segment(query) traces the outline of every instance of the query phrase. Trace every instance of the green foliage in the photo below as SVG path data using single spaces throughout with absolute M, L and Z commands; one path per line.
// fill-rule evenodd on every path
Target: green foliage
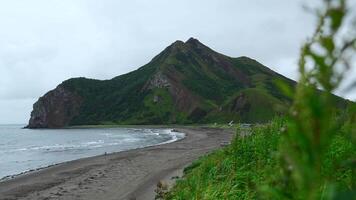
M 221 112 L 217 111 L 209 113 L 206 117 L 206 121 L 213 121 L 218 123 L 222 123 L 233 120 L 236 122 L 245 122 L 250 123 L 263 122 L 267 122 L 271 120 L 274 116 L 281 115 L 287 112 L 288 103 L 286 103 L 279 99 L 273 96 L 267 91 L 263 89 L 257 88 L 248 88 L 240 91 L 225 101 L 221 108 L 226 112 Z
M 320 19 L 315 33 L 311 40 L 303 47 L 299 66 L 300 78 L 294 97 L 291 85 L 279 82 L 287 97 L 293 97 L 294 103 L 289 116 L 282 119 L 276 119 L 266 126 L 252 128 L 250 136 L 242 137 L 237 136 L 230 146 L 206 156 L 197 161 L 187 169 L 185 175 L 165 197 L 167 199 L 301 199 L 356 199 L 356 106 L 354 102 L 348 102 L 346 109 L 338 110 L 340 106 L 339 99 L 332 94 L 339 87 L 345 73 L 346 69 L 339 70 L 343 66 L 350 66 L 348 55 L 355 55 L 356 41 L 355 34 L 345 40 L 340 40 L 343 22 L 347 12 L 345 0 L 326 1 L 323 10 L 318 11 Z M 258 82 L 255 90 L 266 89 L 265 83 Z M 255 75 L 253 80 L 260 81 L 267 78 L 263 75 Z M 258 69 L 249 69 L 255 73 Z
M 130 123 L 129 120 L 136 119 L 131 122 L 134 123 L 139 123 L 136 116 L 139 116 L 140 111 L 144 110 L 144 104 L 143 99 L 148 93 L 142 90 L 142 89 L 146 83 L 156 70 L 156 67 L 151 63 L 133 72 L 108 80 L 103 81 L 81 78 L 70 79 L 62 83 L 63 86 L 80 95 L 83 99 L 83 103 L 80 109 L 79 115 L 74 118 L 71 122 L 71 125 L 91 125 L 107 123 L 124 123 L 122 122 Z
M 294 198 L 296 194 L 296 187 L 290 183 L 291 177 L 286 175 L 283 167 L 286 163 L 284 159 L 281 159 L 284 151 L 281 147 L 285 148 L 283 136 L 285 133 L 285 127 L 288 122 L 282 118 L 276 118 L 271 123 L 264 125 L 256 126 L 250 129 L 246 129 L 238 128 L 236 136 L 230 145 L 220 150 L 218 150 L 195 161 L 184 170 L 185 174 L 183 178 L 177 181 L 176 185 L 170 192 L 165 195 L 165 199 L 183 200 L 188 199 L 204 200 L 227 199 L 285 199 Z M 336 133 L 330 143 L 331 145 L 324 155 L 326 155 L 322 161 L 322 177 L 328 177 L 328 180 L 336 180 L 333 184 L 334 189 L 346 189 L 351 187 L 355 183 L 353 179 L 352 170 L 347 166 L 349 157 L 356 155 L 356 147 L 349 139 L 349 124 L 346 122 L 342 131 Z M 248 131 L 248 136 L 239 136 L 247 133 Z M 300 195 L 298 198 L 303 199 Z
M 325 1 L 326 7 L 322 9 L 318 26 L 314 35 L 309 42 L 306 43 L 302 49 L 299 67 L 301 77 L 297 88 L 293 107 L 287 125 L 287 131 L 284 135 L 281 150 L 284 162 L 282 166 L 284 173 L 280 178 L 289 180 L 286 187 L 279 188 L 291 199 L 331 199 L 345 190 L 355 190 L 350 183 L 354 166 L 352 162 L 356 162 L 355 154 L 347 155 L 340 160 L 333 157 L 345 149 L 352 149 L 352 144 L 347 145 L 345 139 L 338 135 L 344 122 L 337 119 L 336 103 L 332 92 L 340 86 L 345 70 L 339 73 L 336 69 L 341 66 L 348 66 L 346 54 L 351 52 L 355 53 L 354 45 L 356 37 L 349 41 L 338 43 L 336 41 L 339 36 L 346 13 L 346 5 L 344 0 L 336 1 Z M 325 171 L 335 169 L 336 166 L 343 169 L 341 174 L 330 174 Z M 317 88 L 321 89 L 324 92 L 316 92 Z M 343 162 L 351 162 L 343 166 Z M 345 187 L 337 187 L 334 185 L 341 185 Z M 342 184 L 345 180 L 348 184 Z M 344 180 L 345 176 L 349 178 Z
M 156 88 L 151 91 L 144 99 L 144 109 L 142 113 L 138 119 L 143 121 L 141 123 L 154 124 L 177 124 L 190 123 L 186 114 L 182 112 L 177 111 L 175 107 L 174 108 L 174 103 L 172 98 L 167 88 Z

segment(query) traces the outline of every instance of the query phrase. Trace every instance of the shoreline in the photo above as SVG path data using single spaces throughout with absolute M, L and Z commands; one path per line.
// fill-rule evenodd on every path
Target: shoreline
M 47 165 L 46 166 L 42 166 L 24 171 L 14 174 L 10 174 L 3 177 L 0 177 L 0 183 L 4 181 L 10 180 L 19 176 L 28 174 L 29 173 L 33 173 L 38 171 L 44 169 L 61 164 L 65 164 L 65 163 L 77 160 L 94 157 L 98 156 L 107 155 L 115 153 L 119 153 L 127 151 L 140 149 L 148 147 L 157 146 L 159 145 L 172 143 L 177 141 L 182 140 L 185 138 L 185 133 L 182 133 L 172 128 L 164 127 L 160 126 L 152 127 L 145 127 L 151 129 L 157 129 L 168 130 L 172 131 L 169 134 L 176 132 L 184 135 L 181 139 L 176 137 L 171 139 L 164 142 L 146 146 L 142 146 L 131 149 L 118 151 L 112 152 L 106 152 L 103 154 L 93 155 L 95 156 L 84 157 L 72 160 L 64 161 Z M 64 129 L 79 129 L 83 128 L 86 129 L 90 129 L 99 128 L 97 129 L 106 128 L 128 128 L 133 129 L 135 127 L 121 127 L 117 126 L 113 127 L 105 127 L 99 126 L 101 127 L 68 127 Z M 143 127 L 138 127 L 141 128 L 145 128 Z
M 0 183 L 0 199 L 90 199 L 154 199 L 154 190 L 158 181 L 163 180 L 169 181 L 173 176 L 180 176 L 184 167 L 201 156 L 213 150 L 218 148 L 224 143 L 230 141 L 233 135 L 233 131 L 229 130 L 208 128 L 178 128 L 172 127 L 169 129 L 175 129 L 179 132 L 185 134 L 185 137 L 177 141 L 141 148 L 91 157 L 83 158 L 77 160 L 69 161 L 21 174 L 8 180 L 2 180 Z

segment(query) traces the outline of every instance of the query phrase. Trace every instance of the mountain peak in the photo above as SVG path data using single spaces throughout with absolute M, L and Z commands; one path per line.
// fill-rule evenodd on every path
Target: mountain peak
M 184 49 L 185 47 L 185 43 L 183 41 L 179 40 L 178 40 L 174 42 L 169 46 L 170 48 L 171 49 L 175 51 Z
M 189 44 L 196 44 L 201 42 L 197 39 L 192 37 L 190 38 L 184 43 Z
M 185 44 L 190 46 L 192 47 L 201 48 L 206 46 L 197 39 L 192 37 L 188 39 L 185 43 Z
M 170 45 L 172 46 L 180 46 L 184 45 L 184 42 L 180 40 L 177 40 Z
M 198 50 L 200 52 L 205 52 L 205 54 L 210 54 L 215 53 L 214 51 L 199 41 L 198 39 L 192 37 L 188 39 L 185 43 L 186 46 L 191 49 Z
M 193 47 L 194 48 L 200 48 L 205 47 L 205 45 L 201 43 L 198 39 L 192 37 L 190 38 L 185 42 L 184 42 L 180 40 L 178 40 L 174 42 L 170 45 L 171 49 L 179 50 L 188 49 Z

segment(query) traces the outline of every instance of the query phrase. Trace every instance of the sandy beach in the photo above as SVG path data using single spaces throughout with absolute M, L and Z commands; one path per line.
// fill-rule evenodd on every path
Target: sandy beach
M 20 175 L 10 180 L 0 182 L 0 200 L 22 199 L 31 200 L 43 200 L 56 199 L 97 200 L 101 199 L 110 200 L 154 199 L 156 184 L 161 180 L 168 182 L 173 182 L 172 177 L 181 176 L 184 168 L 196 159 L 230 141 L 233 136 L 233 131 L 229 130 L 206 128 L 177 128 L 178 131 L 187 134 L 184 139 L 172 143 L 104 155 L 81 159 L 63 163 L 36 171 Z

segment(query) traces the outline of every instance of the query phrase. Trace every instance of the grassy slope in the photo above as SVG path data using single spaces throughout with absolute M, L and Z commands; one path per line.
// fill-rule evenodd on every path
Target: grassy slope
M 227 123 L 232 120 L 236 122 L 265 122 L 286 111 L 291 101 L 277 89 L 274 82 L 277 78 L 291 87 L 296 83 L 273 71 L 254 60 L 246 57 L 233 58 L 222 55 L 204 46 L 200 48 L 194 47 L 194 43 L 188 44 L 181 42 L 176 42 L 157 55 L 151 62 L 135 71 L 104 81 L 82 78 L 70 79 L 62 83 L 63 86 L 79 94 L 84 99 L 78 115 L 71 121 L 70 125 L 124 124 L 188 124 L 197 123 L 201 124 L 212 123 Z M 144 86 L 158 71 L 176 80 L 178 87 L 187 89 L 188 96 L 194 96 L 194 102 L 188 102 L 187 105 L 198 105 L 198 109 L 193 108 L 184 111 L 178 110 L 168 89 L 161 89 L 145 90 Z M 243 105 L 236 109 L 236 99 L 242 94 L 246 97 L 242 101 Z M 159 97 L 160 103 L 154 102 L 155 95 Z M 199 111 L 193 114 L 193 110 Z
M 211 112 L 206 118 L 207 122 L 213 121 L 221 123 L 232 120 L 236 122 L 248 122 L 252 123 L 257 122 L 265 122 L 271 119 L 279 113 L 285 113 L 288 106 L 288 104 L 279 99 L 278 99 L 271 95 L 265 90 L 257 88 L 249 88 L 240 91 L 236 93 L 236 95 L 230 97 L 223 105 L 223 112 L 217 112 L 219 111 Z M 233 102 L 237 96 L 241 95 L 242 93 L 245 98 L 246 103 L 245 107 L 248 107 L 245 109 L 243 109 L 239 112 L 235 112 L 230 108 L 233 106 Z
M 268 187 L 273 187 L 276 191 L 283 186 L 286 180 L 281 180 L 278 178 L 281 172 L 278 150 L 280 139 L 280 130 L 284 123 L 283 120 L 278 119 L 267 125 L 252 128 L 250 136 L 244 138 L 236 137 L 230 145 L 209 155 L 203 157 L 193 163 L 192 165 L 185 169 L 185 175 L 183 179 L 177 181 L 177 184 L 169 194 L 164 199 L 174 199 L 178 200 L 193 199 L 200 200 L 209 199 L 213 200 L 218 199 L 248 199 L 265 198 L 269 199 L 269 193 L 264 190 Z M 351 170 L 340 166 L 333 166 L 333 160 L 342 160 L 356 154 L 356 146 L 353 146 L 344 132 L 339 132 L 333 141 L 322 168 L 324 176 L 328 177 L 332 180 L 337 180 L 338 185 L 334 186 L 339 189 L 350 188 L 352 183 Z M 280 196 L 280 199 L 285 199 L 288 195 L 288 191 L 281 191 L 284 196 Z M 343 129 L 347 132 L 351 131 Z
M 265 70 L 256 62 L 249 60 L 249 64 L 245 63 L 247 58 L 233 59 L 237 68 L 245 70 L 245 68 L 251 68 L 250 71 L 246 71 L 247 75 L 253 75 L 253 82 L 252 89 L 233 79 L 227 74 L 214 65 L 214 67 L 205 65 L 199 56 L 193 55 L 184 58 L 187 63 L 176 61 L 177 57 L 183 59 L 174 53 L 167 58 L 160 56 L 147 65 L 137 70 L 110 80 L 101 81 L 97 80 L 82 78 L 70 79 L 61 84 L 84 97 L 84 103 L 78 116 L 73 119 L 70 125 L 105 124 L 163 124 L 212 123 L 216 122 L 221 123 L 225 123 L 230 121 L 259 122 L 269 120 L 276 113 L 274 107 L 280 105 L 285 108 L 284 99 L 279 97 L 276 90 L 271 80 L 276 76 L 262 73 Z M 195 95 L 199 96 L 202 101 L 199 102 L 200 108 L 210 114 L 203 118 L 195 119 L 189 117 L 189 113 L 186 113 L 176 110 L 172 99 L 167 90 L 160 89 L 156 89 L 149 91 L 142 90 L 145 84 L 157 70 L 168 69 L 164 67 L 175 62 L 174 70 L 180 69 L 184 77 L 183 84 Z M 252 110 L 237 114 L 230 111 L 229 109 L 230 100 L 242 92 L 246 93 Z M 158 95 L 162 101 L 158 105 L 153 102 L 153 95 Z M 220 106 L 224 106 L 224 110 L 218 112 Z
M 113 79 L 102 81 L 83 78 L 78 78 L 70 79 L 62 83 L 65 87 L 77 93 L 85 99 L 79 115 L 75 117 L 71 124 L 72 125 L 104 124 L 107 122 L 116 123 L 120 121 L 129 120 L 136 117 L 136 113 L 141 110 L 142 110 L 144 105 L 142 100 L 147 93 L 141 92 L 144 85 L 152 75 L 156 69 L 153 62 L 139 69 L 124 75 L 119 76 Z
M 208 114 L 191 122 L 196 123 L 226 123 L 232 120 L 240 122 L 265 122 L 271 119 L 277 114 L 285 112 L 291 100 L 281 93 L 277 88 L 274 82 L 278 79 L 290 86 L 294 86 L 295 82 L 273 71 L 256 61 L 247 57 L 232 58 L 220 54 L 206 47 L 201 50 L 183 46 L 183 51 L 172 50 L 165 61 L 171 70 L 183 75 L 182 83 L 197 96 L 201 97 L 200 108 Z M 234 103 L 235 98 L 242 93 L 246 95 L 246 102 L 248 109 L 244 109 L 240 111 L 230 110 Z M 243 77 L 249 79 L 248 84 L 240 79 L 244 78 L 237 78 L 228 71 L 222 66 L 230 64 Z M 211 55 L 225 61 L 221 63 L 215 61 L 210 57 L 205 55 Z

